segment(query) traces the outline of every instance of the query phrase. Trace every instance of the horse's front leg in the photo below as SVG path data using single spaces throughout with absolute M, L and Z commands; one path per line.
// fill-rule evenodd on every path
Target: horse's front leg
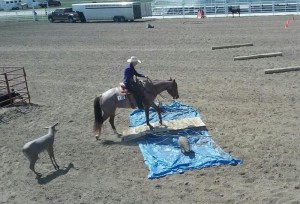
M 147 106 L 148 107 L 145 107 L 146 122 L 146 123 L 149 127 L 151 131 L 152 130 L 155 128 L 150 124 L 149 119 L 149 108 L 151 108 Z
M 160 108 L 154 103 L 153 102 L 152 106 L 158 114 L 159 118 L 159 121 L 162 126 L 162 120 Z

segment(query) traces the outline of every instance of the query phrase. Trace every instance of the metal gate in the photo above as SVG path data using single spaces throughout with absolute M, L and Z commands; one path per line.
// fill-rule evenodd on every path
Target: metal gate
M 24 67 L 0 67 L 0 108 L 6 107 L 15 104 L 26 103 L 26 102 L 30 103 L 30 97 L 28 88 L 27 84 L 26 75 Z

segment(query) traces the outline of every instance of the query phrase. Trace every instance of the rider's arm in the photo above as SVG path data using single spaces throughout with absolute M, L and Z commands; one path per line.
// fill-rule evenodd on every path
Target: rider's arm
M 135 75 L 139 77 L 144 77 L 145 79 L 146 76 L 142 74 L 138 73 L 134 68 L 134 75 Z

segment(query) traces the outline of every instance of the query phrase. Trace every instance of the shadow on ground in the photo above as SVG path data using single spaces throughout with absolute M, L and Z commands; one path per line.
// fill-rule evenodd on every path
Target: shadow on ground
M 69 164 L 66 168 L 57 170 L 58 171 L 55 171 L 48 175 L 44 177 L 37 178 L 38 185 L 39 184 L 44 185 L 50 182 L 60 176 L 67 174 L 71 168 L 78 169 L 74 167 L 73 163 L 69 163 Z

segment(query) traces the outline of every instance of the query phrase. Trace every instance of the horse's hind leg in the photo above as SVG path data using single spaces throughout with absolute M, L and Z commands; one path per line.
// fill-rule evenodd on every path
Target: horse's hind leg
M 104 121 L 106 121 L 109 116 L 108 114 L 104 113 L 102 119 L 101 129 L 100 127 L 99 130 L 98 134 L 95 135 L 96 140 L 100 140 L 99 139 L 101 132 L 101 131 Z
M 122 135 L 118 133 L 114 124 L 114 122 L 115 114 L 113 114 L 112 116 L 111 114 L 109 121 L 114 132 L 116 134 L 119 136 L 120 136 Z
M 37 155 L 36 157 L 30 158 L 30 164 L 29 168 L 36 174 L 37 178 L 41 177 L 43 175 L 40 173 L 35 171 L 35 164 L 38 158 Z

